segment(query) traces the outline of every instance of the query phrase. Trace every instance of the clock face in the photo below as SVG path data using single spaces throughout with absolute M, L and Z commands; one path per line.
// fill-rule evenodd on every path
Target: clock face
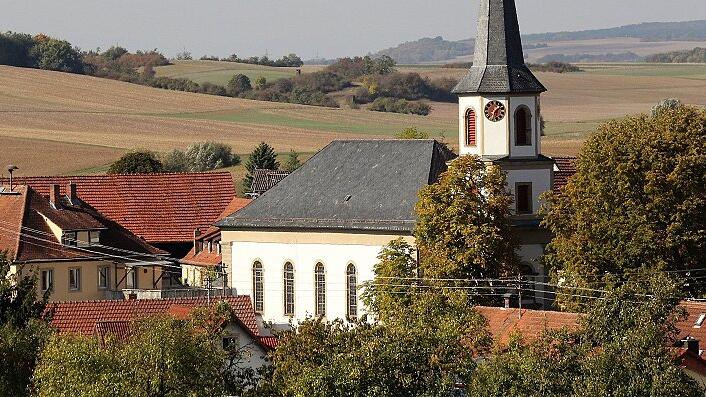
M 504 105 L 500 102 L 496 101 L 490 101 L 485 108 L 485 115 L 488 120 L 495 122 L 501 121 L 505 117 L 506 113 L 506 109 Z

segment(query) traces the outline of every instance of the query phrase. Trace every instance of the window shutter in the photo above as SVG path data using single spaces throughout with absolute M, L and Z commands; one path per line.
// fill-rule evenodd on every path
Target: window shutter
M 466 135 L 467 143 L 466 141 L 467 146 L 477 146 L 477 137 L 476 114 L 473 109 L 468 109 L 466 113 Z

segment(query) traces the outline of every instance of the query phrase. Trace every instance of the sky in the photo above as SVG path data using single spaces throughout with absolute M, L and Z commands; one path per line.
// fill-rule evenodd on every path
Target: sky
M 167 57 L 188 49 L 196 58 L 205 55 L 225 56 L 235 53 L 241 56 L 266 55 L 276 57 L 293 52 L 306 59 L 317 56 L 327 58 L 362 55 L 418 38 L 441 36 L 452 41 L 473 37 L 479 0 L 155 0 L 0 0 L 0 31 L 43 33 L 67 40 L 85 50 L 120 45 L 130 50 L 159 48 Z M 703 0 L 666 1 L 662 0 L 516 0 L 523 34 L 611 27 L 642 22 L 706 19 L 706 6 Z

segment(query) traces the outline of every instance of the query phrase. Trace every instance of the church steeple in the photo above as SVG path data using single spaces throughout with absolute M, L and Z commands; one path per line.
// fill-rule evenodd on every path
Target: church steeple
M 524 56 L 516 8 L 514 0 L 481 0 L 478 27 L 475 43 L 475 52 L 473 65 L 468 73 L 452 91 L 456 94 L 538 94 L 547 90 L 525 65 Z

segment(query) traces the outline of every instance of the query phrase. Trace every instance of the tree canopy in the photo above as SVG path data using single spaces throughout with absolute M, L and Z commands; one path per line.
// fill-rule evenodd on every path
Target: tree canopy
M 277 154 L 271 146 L 263 142 L 262 142 L 251 152 L 248 159 L 245 164 L 247 174 L 243 182 L 245 190 L 249 193 L 252 189 L 253 172 L 257 169 L 278 170 L 280 165 L 277 159 Z
M 562 192 L 547 197 L 545 224 L 556 236 L 548 247 L 547 263 L 566 286 L 585 286 L 598 281 L 607 273 L 625 276 L 644 268 L 672 271 L 681 271 L 704 268 L 706 255 L 706 135 L 706 111 L 683 106 L 656 112 L 654 116 L 642 115 L 606 123 L 586 142 L 577 161 L 577 171 Z M 692 290 L 696 295 L 705 292 L 703 283 L 694 283 Z
M 163 165 L 156 154 L 150 151 L 134 151 L 126 154 L 112 164 L 108 170 L 108 174 L 138 174 L 159 173 L 163 171 Z
M 10 275 L 11 266 L 6 253 L 0 251 L 0 299 L 0 396 L 28 396 L 30 382 L 38 356 L 49 333 L 49 329 L 43 317 L 46 301 L 46 297 L 37 296 L 37 285 L 36 278 L 18 273 Z

